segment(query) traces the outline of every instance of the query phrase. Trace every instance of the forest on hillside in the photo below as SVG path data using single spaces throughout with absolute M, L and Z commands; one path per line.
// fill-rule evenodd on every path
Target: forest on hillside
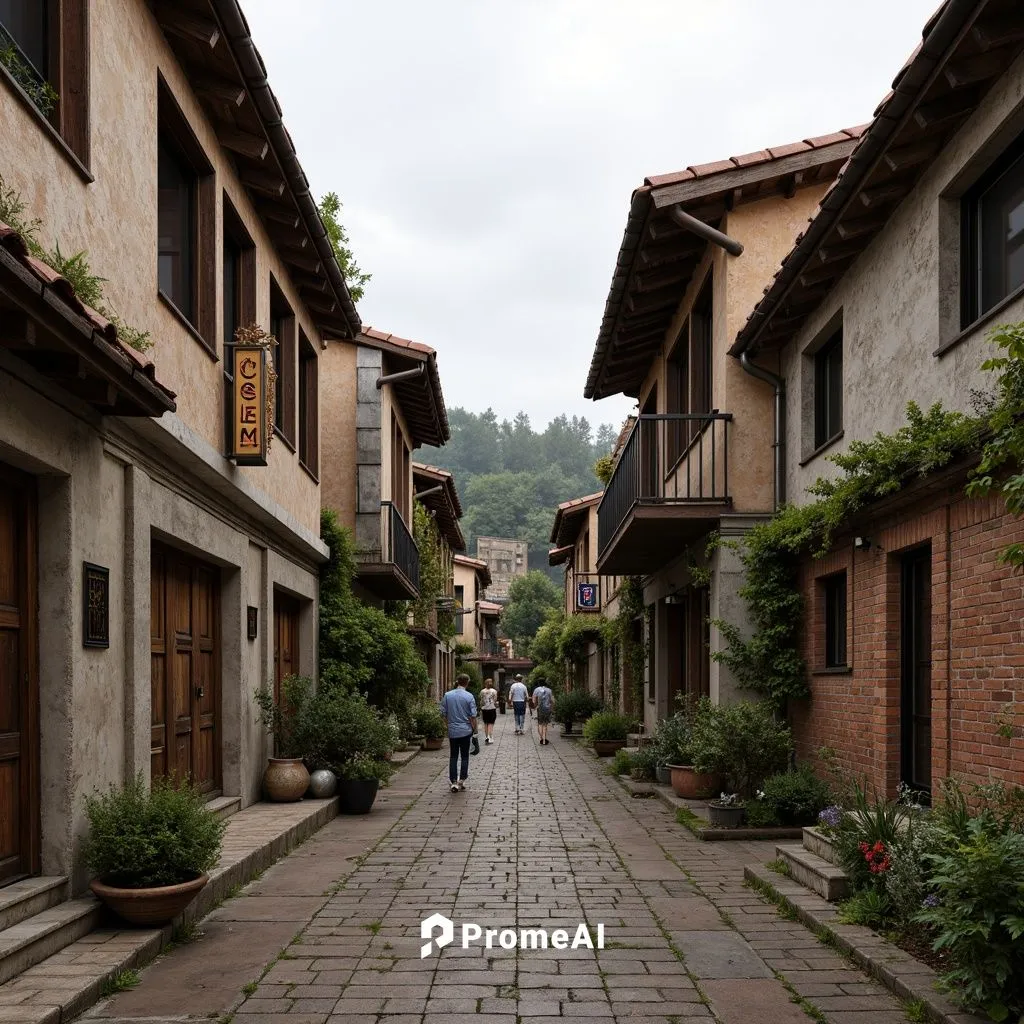
M 424 448 L 416 453 L 416 459 L 452 471 L 464 510 L 463 528 L 470 554 L 475 554 L 477 536 L 496 536 L 526 540 L 529 544 L 529 568 L 541 569 L 556 578 L 546 561 L 556 504 L 594 492 L 602 488 L 594 473 L 595 460 L 611 451 L 620 427 L 603 423 L 595 429 L 585 417 L 558 416 L 541 432 L 534 431 L 528 416 L 521 412 L 512 420 L 499 420 L 491 408 L 480 414 L 458 407 L 448 410 L 452 437 L 444 449 Z

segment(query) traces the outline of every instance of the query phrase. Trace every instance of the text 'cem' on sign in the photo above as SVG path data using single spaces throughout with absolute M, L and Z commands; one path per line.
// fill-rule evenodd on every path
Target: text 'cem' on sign
M 262 347 L 236 345 L 233 350 L 232 362 L 233 372 L 231 432 L 228 455 L 239 465 L 266 465 L 268 448 L 267 407 L 268 366 L 266 349 Z

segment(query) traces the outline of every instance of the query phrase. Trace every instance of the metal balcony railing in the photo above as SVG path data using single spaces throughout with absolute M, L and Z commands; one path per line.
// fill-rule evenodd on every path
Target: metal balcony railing
M 391 501 L 383 501 L 381 505 L 381 562 L 394 564 L 415 587 L 419 587 L 419 552 L 413 536 L 396 506 Z
M 602 555 L 618 530 L 638 504 L 722 503 L 729 500 L 728 459 L 728 425 L 732 418 L 731 414 L 713 411 L 699 414 L 644 414 L 639 416 L 625 444 L 598 510 L 598 550 Z

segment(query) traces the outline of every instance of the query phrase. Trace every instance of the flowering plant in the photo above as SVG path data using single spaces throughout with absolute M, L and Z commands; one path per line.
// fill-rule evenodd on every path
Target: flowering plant
M 863 855 L 870 871 L 874 875 L 882 874 L 889 870 L 891 863 L 891 859 L 885 844 L 880 840 L 871 845 L 866 842 L 859 843 L 859 848 Z
M 819 812 L 818 817 L 819 827 L 826 831 L 838 828 L 842 821 L 844 813 L 842 807 L 838 805 L 832 805 Z
M 718 806 L 725 807 L 735 807 L 742 806 L 743 801 L 740 798 L 738 793 L 731 793 L 721 792 L 719 798 L 715 802 Z

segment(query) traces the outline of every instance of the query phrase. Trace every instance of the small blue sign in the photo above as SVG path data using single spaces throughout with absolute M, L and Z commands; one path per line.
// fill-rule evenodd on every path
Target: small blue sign
M 577 607 L 584 609 L 598 609 L 599 594 L 597 585 L 593 583 L 579 582 L 577 585 Z

